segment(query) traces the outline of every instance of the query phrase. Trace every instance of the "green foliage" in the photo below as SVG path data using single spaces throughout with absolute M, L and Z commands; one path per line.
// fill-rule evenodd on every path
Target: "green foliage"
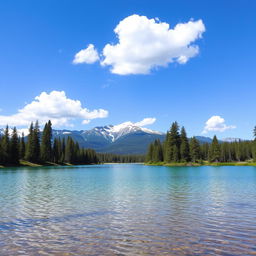
M 25 142 L 24 133 L 22 133 L 22 136 L 20 140 L 20 145 L 19 149 L 20 153 L 19 151 L 20 159 L 24 159 L 26 150 L 25 146 Z
M 200 145 L 198 141 L 195 137 L 192 137 L 190 141 L 190 153 L 191 161 L 195 163 L 201 160 L 201 154 Z
M 41 159 L 43 162 L 47 162 L 52 161 L 52 147 L 51 143 L 52 135 L 52 127 L 51 121 L 48 121 L 48 123 L 46 123 L 42 134 L 41 147 Z
M 15 165 L 19 164 L 19 141 L 17 131 L 15 126 L 12 133 L 12 135 L 10 143 L 10 163 Z
M 204 143 L 200 144 L 198 140 L 194 136 L 189 140 L 187 137 L 186 132 L 184 127 L 182 127 L 180 135 L 177 122 L 172 124 L 170 131 L 167 133 L 166 140 L 161 144 L 162 154 L 164 157 L 164 162 L 158 157 L 156 157 L 156 152 L 158 152 L 159 143 L 154 142 L 149 145 L 148 151 L 146 157 L 146 162 L 153 164 L 161 163 L 167 165 L 183 165 L 189 163 L 193 165 L 201 163 L 201 161 L 208 161 L 212 164 L 216 164 L 222 162 L 230 163 L 235 162 L 253 161 L 256 162 L 256 138 L 252 141 L 247 141 L 225 142 L 219 143 L 217 138 L 215 135 L 211 143 Z M 256 134 L 256 128 L 254 128 L 254 137 Z
M 162 162 L 164 157 L 163 154 L 163 147 L 159 139 L 158 139 L 149 145 L 148 152 L 146 156 L 146 161 L 149 162 Z
M 181 132 L 181 141 L 180 152 L 181 162 L 189 162 L 190 160 L 190 155 L 189 140 L 188 140 L 186 132 L 184 127 L 182 127 Z
M 10 139 L 9 128 L 7 124 L 5 131 L 4 130 L 4 135 L 2 141 L 2 146 L 1 146 L 3 151 L 2 156 L 2 163 L 4 164 L 8 164 L 10 161 L 11 157 L 10 152 L 11 154 L 10 149 Z
M 38 122 L 37 120 L 34 127 L 33 122 L 31 124 L 29 130 L 28 140 L 26 150 L 25 160 L 35 163 L 39 163 L 40 161 L 40 140 L 39 135 L 40 137 L 40 132 Z
M 209 149 L 209 161 L 212 162 L 219 162 L 221 158 L 221 152 L 219 143 L 217 138 L 216 135 L 214 135 L 213 140 Z
M 167 133 L 165 145 L 165 162 L 178 162 L 180 159 L 180 147 L 181 141 L 179 131 L 179 126 L 177 122 L 174 122 L 171 127 L 170 131 L 168 132 Z
M 99 159 L 100 163 L 141 163 L 145 161 L 145 156 L 143 155 L 121 155 L 106 153 L 99 153 L 101 154 L 97 154 Z

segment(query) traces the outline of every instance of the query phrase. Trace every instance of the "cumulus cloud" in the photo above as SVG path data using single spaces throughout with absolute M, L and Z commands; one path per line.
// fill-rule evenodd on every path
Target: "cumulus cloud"
M 0 125 L 4 125 L 8 124 L 12 126 L 25 126 L 29 125 L 31 121 L 39 120 L 42 124 L 49 120 L 51 120 L 54 126 L 72 126 L 72 120 L 79 119 L 83 119 L 82 123 L 85 124 L 89 123 L 91 119 L 104 118 L 108 116 L 108 111 L 103 109 L 92 110 L 92 111 L 82 107 L 82 103 L 78 100 L 74 100 L 67 97 L 64 91 L 53 91 L 49 93 L 43 92 L 32 101 L 31 103 L 27 104 L 15 114 L 7 116 L 8 115 L 0 115 Z
M 195 21 L 191 20 L 186 23 L 179 23 L 172 29 L 169 24 L 164 22 L 160 22 L 158 18 L 150 19 L 145 16 L 141 16 L 134 14 L 123 19 L 116 27 L 114 31 L 118 39 L 118 44 L 106 44 L 102 53 L 101 66 L 111 66 L 111 72 L 119 75 L 140 74 L 148 74 L 153 69 L 159 67 L 165 67 L 174 62 L 181 64 L 185 64 L 189 59 L 195 56 L 199 53 L 199 47 L 193 43 L 202 37 L 205 27 L 202 20 Z
M 83 64 L 81 63 L 91 64 L 99 60 L 99 56 L 98 53 L 93 44 L 89 44 L 87 48 L 85 49 L 80 50 L 75 56 L 73 62 L 73 64 Z
M 144 119 L 138 122 L 134 123 L 134 125 L 141 127 L 153 124 L 154 122 L 155 124 L 156 118 L 144 118 Z
M 206 121 L 204 129 L 202 133 L 205 134 L 209 132 L 210 131 L 223 132 L 227 130 L 236 128 L 236 126 L 232 125 L 226 125 L 225 122 L 224 118 L 223 118 L 219 116 L 213 116 Z

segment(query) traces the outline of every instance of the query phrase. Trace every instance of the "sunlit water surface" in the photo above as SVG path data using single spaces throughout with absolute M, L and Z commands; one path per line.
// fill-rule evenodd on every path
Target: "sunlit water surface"
M 256 167 L 159 167 L 130 164 L 124 165 L 111 165 L 68 167 L 18 168 L 0 169 L 0 255 L 152 255 L 256 255 Z

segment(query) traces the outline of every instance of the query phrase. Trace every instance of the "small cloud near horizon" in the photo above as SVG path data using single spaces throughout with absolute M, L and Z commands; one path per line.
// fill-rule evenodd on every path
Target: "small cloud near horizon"
M 202 134 L 207 134 L 209 132 L 213 132 L 211 131 L 218 132 L 223 132 L 227 130 L 234 129 L 237 127 L 234 125 L 226 125 L 225 120 L 225 119 L 220 116 L 213 116 L 207 120 L 205 124 L 205 126 L 202 132 Z

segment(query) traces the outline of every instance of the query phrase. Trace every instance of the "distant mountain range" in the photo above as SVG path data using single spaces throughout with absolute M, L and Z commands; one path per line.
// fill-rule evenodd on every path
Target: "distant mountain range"
M 166 138 L 166 134 L 161 132 L 137 126 L 130 122 L 126 122 L 115 126 L 111 125 L 106 126 L 96 127 L 90 130 L 83 130 L 79 131 L 73 130 L 53 130 L 53 138 L 66 138 L 69 136 L 79 143 L 80 146 L 86 148 L 92 148 L 99 152 L 111 153 L 118 154 L 145 154 L 147 150 L 149 144 L 156 139 L 160 139 L 161 142 Z M 200 136 L 196 136 L 196 137 L 200 143 L 211 143 L 212 139 L 208 137 Z M 230 142 L 239 141 L 239 138 L 227 138 L 222 140 L 222 142 Z M 27 135 L 25 130 L 18 130 L 20 136 L 22 131 Z M 3 134 L 4 129 L 0 129 L 0 134 Z
M 160 139 L 162 142 L 165 138 L 165 134 L 160 132 L 137 126 L 129 122 L 114 126 L 110 125 L 101 127 L 96 127 L 90 130 L 73 131 L 67 130 L 53 130 L 53 137 L 58 137 L 63 138 L 70 136 L 79 143 L 81 147 L 89 148 L 93 148 L 98 152 L 103 152 L 119 154 L 144 154 L 147 150 L 149 144 L 156 139 Z

